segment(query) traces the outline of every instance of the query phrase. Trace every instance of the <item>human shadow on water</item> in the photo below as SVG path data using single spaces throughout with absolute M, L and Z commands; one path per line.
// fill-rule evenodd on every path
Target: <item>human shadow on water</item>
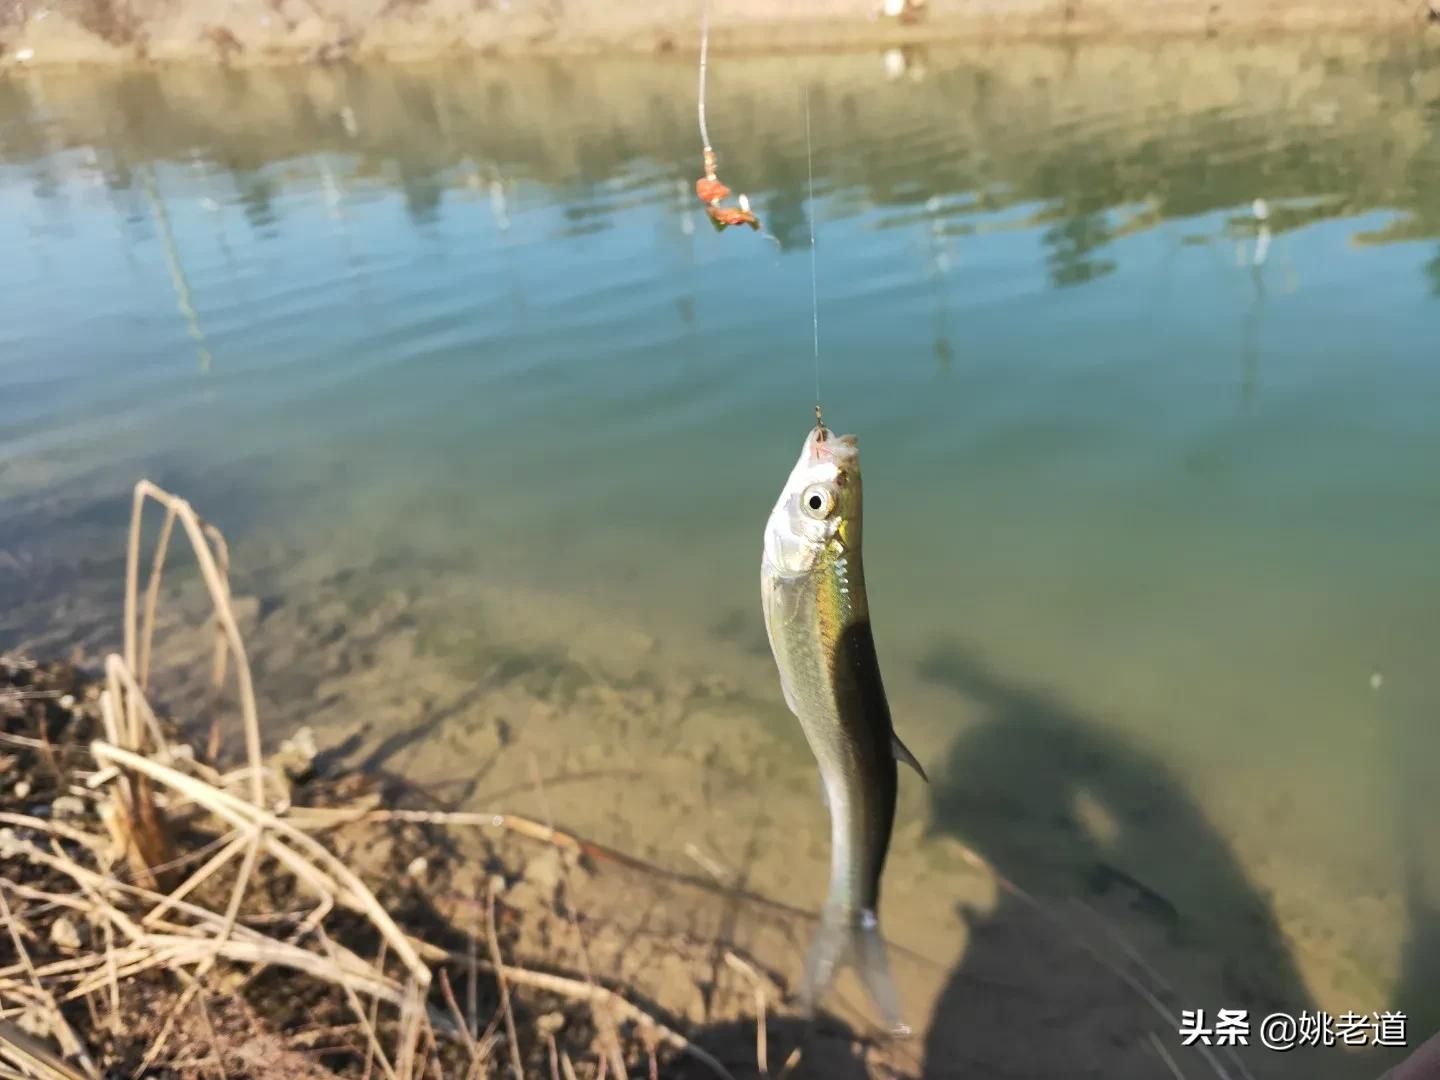
M 1403 964 L 1392 999 L 1392 1009 L 1406 1014 L 1407 1042 L 1411 1046 L 1430 1040 L 1392 1074 L 1387 1074 L 1386 1080 L 1425 1080 L 1440 1077 L 1440 908 L 1427 899 L 1419 881 L 1413 880 L 1407 884 L 1408 915 L 1411 929 L 1402 952 Z
M 1174 1019 L 1185 1009 L 1204 1008 L 1211 1025 L 1217 1009 L 1247 1009 L 1254 1024 L 1270 1013 L 1314 1009 L 1268 902 L 1171 771 L 1150 753 L 1047 694 L 996 673 L 962 645 L 948 644 L 935 649 L 919 664 L 922 677 L 955 691 L 983 712 L 983 719 L 959 737 L 933 793 L 933 828 L 955 837 L 986 859 L 1003 879 L 992 911 L 960 910 L 971 931 L 962 960 L 937 1000 L 925 1044 L 926 1077 L 1147 1078 L 1170 1075 L 1246 1075 L 1234 1062 L 1238 1054 L 1254 1077 L 1376 1075 L 1383 1064 L 1354 1074 L 1334 1068 L 1340 1055 L 1332 1048 L 1279 1054 L 1258 1049 L 1209 1048 L 1210 1062 L 1183 1046 Z
M 1435 1034 L 1437 1042 L 1415 1057 L 1426 1060 L 1435 1071 L 1429 1075 L 1440 1077 L 1440 899 L 1433 895 L 1433 886 L 1428 888 L 1424 866 L 1433 852 L 1430 823 L 1433 817 L 1422 812 L 1434 799 L 1432 782 L 1433 758 L 1425 753 L 1402 755 L 1397 769 L 1398 803 L 1402 817 L 1397 824 L 1403 848 L 1409 852 L 1403 891 L 1408 931 L 1400 953 L 1401 965 L 1389 1009 L 1405 1013 L 1408 1042 L 1412 1047 Z M 1402 1073 L 1408 1079 L 1412 1073 Z

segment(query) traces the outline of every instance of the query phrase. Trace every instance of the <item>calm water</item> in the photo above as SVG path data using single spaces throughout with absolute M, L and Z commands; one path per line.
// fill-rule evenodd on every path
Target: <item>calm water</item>
M 829 421 L 863 440 L 871 600 L 897 724 L 937 781 L 906 805 L 1014 871 L 1044 882 L 1056 816 L 1105 818 L 1075 843 L 1191 912 L 1218 909 L 1217 949 L 1256 903 L 1304 993 L 1336 1012 L 1405 1007 L 1420 1024 L 1440 1024 L 1440 852 L 1432 835 L 1440 777 L 1435 652 L 1440 623 L 1440 54 L 1411 41 L 1212 45 L 728 60 L 714 69 L 711 126 L 726 182 L 749 193 L 768 231 L 713 234 L 694 202 L 693 68 L 684 60 L 280 73 L 46 74 L 0 82 L 0 590 L 0 645 L 65 639 L 68 598 L 114 584 L 127 489 L 142 474 L 180 490 L 233 537 L 240 575 L 267 543 L 322 556 L 335 573 L 377 565 L 427 598 L 420 619 L 464 656 L 474 613 L 453 581 L 514 590 L 655 636 L 680 663 L 726 665 L 776 729 L 787 723 L 757 638 L 759 529 L 806 431 L 813 391 L 802 81 L 812 89 L 822 391 Z

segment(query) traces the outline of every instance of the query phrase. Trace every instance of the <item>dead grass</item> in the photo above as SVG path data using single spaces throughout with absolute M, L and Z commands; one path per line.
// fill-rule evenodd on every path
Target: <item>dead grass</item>
M 580 978 L 507 963 L 497 925 L 494 887 L 485 892 L 485 960 L 457 947 L 453 928 L 417 917 L 400 924 L 394 877 L 368 881 L 326 840 L 341 823 L 357 829 L 498 829 L 578 856 L 584 844 L 535 821 L 502 814 L 460 814 L 378 809 L 362 777 L 330 785 L 298 785 L 280 761 L 266 759 L 250 664 L 231 604 L 226 543 L 185 501 L 142 480 L 135 492 L 126 568 L 123 654 L 106 657 L 103 683 L 86 687 L 76 671 L 9 661 L 0 764 L 10 796 L 0 808 L 0 855 L 8 870 L 0 886 L 0 912 L 9 946 L 0 959 L 0 1075 L 43 1078 L 141 1074 L 190 1077 L 344 1075 L 401 1079 L 535 1075 L 537 1069 L 568 1076 L 626 1075 L 627 1066 L 654 1071 L 655 1047 L 691 1057 L 720 1077 L 730 1075 L 715 1059 L 616 991 L 599 984 L 586 961 Z M 212 605 L 214 689 L 232 688 L 244 754 L 241 767 L 221 772 L 212 746 L 199 754 L 160 716 L 147 695 L 161 585 L 176 525 L 189 542 Z M 572 1026 L 578 1037 L 557 1042 L 555 1021 L 539 1036 L 518 1025 L 513 993 L 521 988 L 562 1003 L 560 1031 Z M 142 594 L 139 571 L 146 510 L 153 502 L 164 512 Z M 279 1038 L 272 1018 L 297 1009 L 311 1021 Z M 451 971 L 466 989 L 463 1009 L 451 986 Z M 303 1036 L 334 1045 L 303 1049 Z

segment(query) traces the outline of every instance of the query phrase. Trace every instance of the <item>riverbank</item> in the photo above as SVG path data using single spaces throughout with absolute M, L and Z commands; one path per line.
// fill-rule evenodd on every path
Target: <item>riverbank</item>
M 539 815 L 447 811 L 437 794 L 354 755 L 360 745 L 296 729 L 268 755 L 228 572 L 228 546 L 182 502 L 149 487 L 168 514 L 141 604 L 134 546 L 125 607 L 125 657 L 42 663 L 17 653 L 0 653 L 0 856 L 7 867 L 0 907 L 0 1063 L 34 1077 L 239 1075 L 256 1078 L 567 1076 L 754 1077 L 783 1062 L 787 1075 L 899 1080 L 915 1076 L 913 1051 L 890 1040 L 873 1040 L 828 1017 L 817 1026 L 797 1016 L 786 975 L 770 962 L 810 932 L 810 914 L 754 895 L 701 854 L 702 873 L 675 873 L 556 827 L 538 758 L 523 781 L 543 808 Z M 213 611 L 190 635 L 200 646 L 210 688 L 204 703 L 173 718 L 152 697 L 151 656 L 165 555 L 175 521 L 194 547 Z M 736 938 L 740 908 L 752 908 L 744 946 Z
M 657 870 L 527 818 L 443 813 L 426 807 L 423 792 L 346 766 L 341 755 L 301 733 L 265 760 L 263 785 L 272 807 L 246 799 L 247 778 L 213 769 L 214 746 L 189 742 L 165 718 L 151 718 L 148 750 L 126 757 L 123 774 L 105 763 L 128 753 L 111 742 L 107 679 L 97 670 L 0 654 L 0 848 L 7 865 L 3 915 L 11 934 L 0 943 L 0 1060 L 28 1076 L 160 1075 L 189 1078 L 242 1074 L 260 1080 L 362 1076 L 420 1077 L 664 1075 L 744 1078 L 787 1059 L 796 1077 L 824 1075 L 836 1055 L 878 1080 L 911 1076 L 895 1053 L 839 1027 L 822 1028 L 798 1051 L 799 1022 L 785 1006 L 783 987 L 762 962 L 717 942 L 713 947 L 656 926 L 641 948 L 611 918 L 636 891 L 655 887 Z M 664 885 L 692 916 L 702 918 L 720 890 L 671 878 Z M 260 855 L 246 854 L 244 819 L 264 830 L 252 834 Z
M 186 0 L 20 0 L 0 10 L 0 67 L 146 62 L 216 62 L 234 66 L 356 60 L 403 61 L 455 56 L 694 52 L 699 42 L 699 0 L 672 0 L 644 5 L 622 5 L 599 0 L 562 4 L 512 0 Z M 717 0 L 712 11 L 712 49 L 720 53 L 891 47 L 980 39 L 1032 40 L 1162 36 L 1240 36 L 1280 32 L 1410 29 L 1419 34 L 1439 18 L 1440 0 L 1260 0 L 1250 3 L 1183 0 L 898 0 L 812 0 L 780 9 L 756 0 Z
M 794 1009 L 792 958 L 814 923 L 809 912 L 751 892 L 749 868 L 737 871 L 694 849 L 695 872 L 673 871 L 552 826 L 551 809 L 567 802 L 533 757 L 508 787 L 531 790 L 537 815 L 447 810 L 435 791 L 376 766 L 359 739 L 332 740 L 301 726 L 263 757 L 237 628 L 255 616 L 240 596 L 230 602 L 223 542 L 211 531 L 214 547 L 202 562 L 229 648 L 234 704 L 215 696 L 175 719 L 153 712 L 148 695 L 152 602 L 164 589 L 133 590 L 125 622 L 138 667 L 113 654 L 103 663 L 39 663 L 19 655 L 0 655 L 0 850 L 8 869 L 0 899 L 11 936 L 0 939 L 0 1059 L 28 1076 L 160 1075 L 197 1080 L 221 1073 L 263 1080 L 392 1077 L 622 1076 L 895 1080 L 970 1074 L 963 1049 L 936 1054 L 933 1029 L 923 1063 L 916 1043 L 879 1038 L 830 1014 L 813 1024 Z M 1067 1046 L 1072 1023 L 1108 1038 L 1104 1076 L 1150 1076 L 1176 994 L 1132 994 L 1149 970 L 1138 957 L 1107 959 L 1055 909 L 1007 881 L 971 852 L 970 868 L 1032 914 L 1025 924 L 981 926 L 971 948 L 1006 956 L 961 977 L 964 1011 L 953 1019 L 1005 1027 L 1007 1052 L 1026 1062 L 1021 1035 L 1042 1021 L 1046 1045 Z M 210 683 L 215 632 L 211 621 L 192 621 L 189 634 Z M 1433 1042 L 1386 1079 L 1427 1077 Z M 1118 919 L 1126 903 L 1097 897 L 1081 910 Z M 1117 977 L 1105 988 L 1075 970 L 1094 964 Z M 154 638 L 167 653 L 181 644 L 173 629 Z M 1041 980 L 1045 999 L 1015 992 Z M 1250 977 L 1231 967 L 1232 995 Z M 345 636 L 368 649 L 363 626 Z

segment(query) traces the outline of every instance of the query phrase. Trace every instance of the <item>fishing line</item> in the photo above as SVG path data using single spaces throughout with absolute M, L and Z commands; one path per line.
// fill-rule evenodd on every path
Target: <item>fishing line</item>
M 816 422 L 818 429 L 823 429 L 821 413 L 820 363 L 818 320 L 818 280 L 816 246 L 814 182 L 813 177 L 813 157 L 808 85 L 801 89 L 804 106 L 807 163 L 808 203 L 807 217 L 809 222 L 812 290 L 812 315 Z
M 709 23 L 709 0 L 702 0 L 701 23 L 701 40 L 699 65 L 698 110 L 699 129 L 701 134 L 704 154 L 708 159 L 713 152 L 708 134 L 706 119 L 706 84 L 708 61 Z

